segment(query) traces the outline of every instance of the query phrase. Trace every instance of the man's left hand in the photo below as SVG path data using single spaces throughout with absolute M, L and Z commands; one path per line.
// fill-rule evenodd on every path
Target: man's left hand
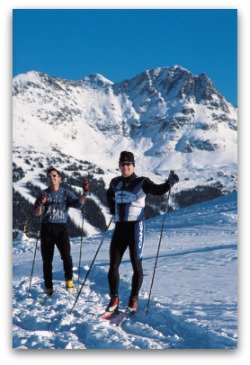
M 90 182 L 87 180 L 86 179 L 83 183 L 83 187 L 84 193 L 85 196 L 89 195 L 90 191 Z
M 171 187 L 175 184 L 179 182 L 179 178 L 177 174 L 172 170 L 171 170 L 168 178 L 168 182 Z

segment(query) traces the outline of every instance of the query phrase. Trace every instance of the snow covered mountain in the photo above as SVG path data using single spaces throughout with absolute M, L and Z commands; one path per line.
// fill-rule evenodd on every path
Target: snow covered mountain
M 50 165 L 55 165 L 64 171 L 71 185 L 79 190 L 79 179 L 88 173 L 94 181 L 92 203 L 100 207 L 99 211 L 101 223 L 96 227 L 101 230 L 107 220 L 107 209 L 105 201 L 105 190 L 111 178 L 117 174 L 117 161 L 122 150 L 132 150 L 136 155 L 136 173 L 148 176 L 157 182 L 162 182 L 168 175 L 170 169 L 176 170 L 181 180 L 174 192 L 174 203 L 177 207 L 215 197 L 236 190 L 237 184 L 237 111 L 216 89 L 209 78 L 204 73 L 198 76 L 179 66 L 173 66 L 145 71 L 131 79 L 115 84 L 99 74 L 94 74 L 77 81 L 61 79 L 33 71 L 15 77 L 13 81 L 13 133 L 14 191 L 19 193 L 18 202 L 22 198 L 31 202 L 34 196 L 34 189 L 44 186 L 44 169 Z M 161 202 L 153 200 L 149 203 L 150 210 L 149 217 L 161 212 L 165 209 Z

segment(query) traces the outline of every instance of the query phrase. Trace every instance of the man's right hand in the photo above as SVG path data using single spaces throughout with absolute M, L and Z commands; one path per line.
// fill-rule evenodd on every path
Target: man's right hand
M 39 205 L 42 206 L 47 203 L 48 199 L 48 198 L 46 194 L 42 194 L 39 200 Z

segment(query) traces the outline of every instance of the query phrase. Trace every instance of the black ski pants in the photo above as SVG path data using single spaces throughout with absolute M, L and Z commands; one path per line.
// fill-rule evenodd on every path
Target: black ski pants
M 52 265 L 55 245 L 56 245 L 60 253 L 63 264 L 65 276 L 65 280 L 72 280 L 73 274 L 73 266 L 72 259 L 70 251 L 70 244 L 69 235 L 68 231 L 67 224 L 50 223 L 43 223 L 41 226 L 41 251 L 43 263 L 43 271 L 45 287 L 48 288 L 53 288 L 53 282 Z
M 108 279 L 110 290 L 110 297 L 118 296 L 119 284 L 119 267 L 123 256 L 128 246 L 129 248 L 130 259 L 132 266 L 133 270 L 132 283 L 131 293 L 131 297 L 138 297 L 139 292 L 143 281 L 142 256 L 143 243 L 144 239 L 144 222 L 117 222 L 115 228 L 112 238 L 110 248 L 110 266 L 108 274 Z

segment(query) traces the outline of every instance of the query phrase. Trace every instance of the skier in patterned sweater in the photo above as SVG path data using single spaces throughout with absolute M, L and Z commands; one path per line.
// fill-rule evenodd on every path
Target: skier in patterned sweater
M 67 289 L 68 288 L 74 288 L 73 277 L 73 269 L 68 228 L 68 211 L 69 207 L 72 207 L 81 209 L 90 190 L 90 185 L 88 181 L 83 182 L 83 194 L 78 198 L 71 191 L 60 186 L 62 179 L 61 174 L 56 168 L 52 167 L 47 170 L 47 175 L 49 182 L 49 187 L 39 194 L 35 202 L 35 208 L 34 215 L 41 218 L 41 251 L 43 263 L 43 271 L 45 288 L 45 292 L 48 296 L 53 294 L 52 265 L 55 245 L 56 245 L 60 253 L 63 264 Z
M 179 181 L 179 177 L 172 171 L 167 180 L 161 184 L 156 184 L 146 177 L 138 177 L 135 173 L 135 162 L 133 153 L 128 151 L 124 151 L 120 153 L 119 166 L 121 172 L 121 176 L 113 178 L 107 191 L 107 198 L 111 214 L 115 216 L 116 223 L 110 246 L 110 266 L 108 274 L 108 279 L 110 291 L 110 301 L 106 310 L 109 312 L 117 311 L 119 306 L 119 298 L 118 294 L 119 284 L 119 265 L 128 246 L 129 248 L 130 258 L 133 270 L 131 294 L 127 306 L 127 311 L 135 312 L 138 304 L 138 295 L 142 284 L 143 278 L 142 260 L 144 241 L 144 217 L 145 199 L 147 194 L 162 195 L 166 193 L 173 185 Z

